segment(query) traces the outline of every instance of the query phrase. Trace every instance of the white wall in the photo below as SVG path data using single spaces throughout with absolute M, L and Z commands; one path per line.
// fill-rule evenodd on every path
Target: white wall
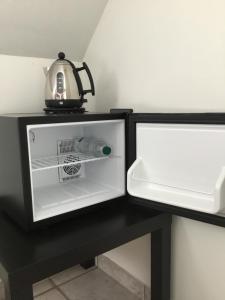
M 125 0 L 111 0 L 107 7 L 86 54 L 86 58 L 91 65 L 97 81 L 97 91 L 96 102 L 97 108 L 104 110 L 111 106 L 132 106 L 138 111 L 215 111 L 225 109 L 225 57 L 224 53 L 225 45 L 225 2 L 221 0 L 172 0 L 168 1 L 164 0 L 135 0 L 131 1 Z
M 49 66 L 53 61 L 49 59 L 34 58 L 30 57 L 20 57 L 14 56 L 0 55 L 0 85 L 1 89 L 0 106 L 0 114 L 18 112 L 41 112 L 45 104 L 44 103 L 44 98 L 45 76 L 42 68 L 45 66 Z
M 43 0 L 34 1 L 24 0 L 0 0 L 0 29 L 1 35 L 0 54 L 17 55 L 39 57 L 56 58 L 58 51 L 65 51 L 68 58 L 78 61 L 81 60 L 101 16 L 105 6 L 108 0 Z
M 89 102 L 90 110 L 107 111 L 111 107 L 132 107 L 139 112 L 170 112 L 225 111 L 225 2 L 221 0 L 157 0 L 110 0 L 90 44 L 85 56 L 95 77 L 97 93 L 95 99 Z M 172 281 L 172 300 L 223 300 L 225 296 L 225 284 L 223 283 L 225 275 L 225 229 L 181 218 L 175 216 L 173 224 Z M 113 251 L 108 255 L 142 281 L 149 283 L 149 277 L 146 260 L 148 242 L 146 236 L 143 240 L 135 242 Z

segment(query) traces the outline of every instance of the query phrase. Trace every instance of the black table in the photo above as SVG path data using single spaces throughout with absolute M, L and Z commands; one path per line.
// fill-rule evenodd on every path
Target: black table
M 67 268 L 80 263 L 148 233 L 152 232 L 151 243 L 151 290 L 152 300 L 170 300 L 170 261 L 171 215 L 130 203 L 127 201 L 121 201 L 121 203 L 115 202 L 110 202 L 84 215 L 54 225 L 45 229 L 30 233 L 26 233 L 5 216 L 0 213 L 0 275 L 5 283 L 7 300 L 28 300 L 33 299 L 32 284 Z

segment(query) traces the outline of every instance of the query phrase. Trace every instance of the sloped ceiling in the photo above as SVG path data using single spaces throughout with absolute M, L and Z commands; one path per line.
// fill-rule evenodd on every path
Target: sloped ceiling
M 82 59 L 91 38 L 100 19 L 108 0 L 0 0 L 0 54 L 53 58 L 55 58 L 59 51 L 65 51 L 68 58 L 78 61 Z

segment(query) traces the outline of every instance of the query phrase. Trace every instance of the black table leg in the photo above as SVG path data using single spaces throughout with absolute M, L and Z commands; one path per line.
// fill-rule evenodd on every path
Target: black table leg
M 80 266 L 84 268 L 84 269 L 88 269 L 95 266 L 95 258 L 94 258 L 87 260 L 81 263 L 80 262 Z
M 9 276 L 5 282 L 5 290 L 6 300 L 32 300 L 33 298 L 33 294 L 32 283 L 23 279 L 22 280 L 23 276 L 21 273 L 21 276 Z
M 159 230 L 152 232 L 151 237 L 151 300 L 170 300 L 170 279 L 171 275 L 170 273 L 171 251 L 171 225 L 167 225 Z

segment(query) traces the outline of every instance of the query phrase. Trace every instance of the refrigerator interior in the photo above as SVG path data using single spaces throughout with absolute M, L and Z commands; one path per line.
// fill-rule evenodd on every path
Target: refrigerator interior
M 137 157 L 135 161 L 128 171 L 127 185 L 129 194 L 150 200 L 209 213 L 223 213 L 225 206 L 225 125 L 179 124 L 143 124 L 139 123 L 137 126 Z
M 95 121 L 71 123 L 61 123 L 34 125 L 27 125 L 28 147 L 30 164 L 31 184 L 33 215 L 33 220 L 38 221 L 64 213 L 118 197 L 125 194 L 125 127 L 124 120 L 107 120 L 105 121 Z M 75 152 L 72 146 L 75 137 L 93 137 L 104 142 L 112 148 L 112 152 L 109 156 L 97 157 L 93 155 Z

